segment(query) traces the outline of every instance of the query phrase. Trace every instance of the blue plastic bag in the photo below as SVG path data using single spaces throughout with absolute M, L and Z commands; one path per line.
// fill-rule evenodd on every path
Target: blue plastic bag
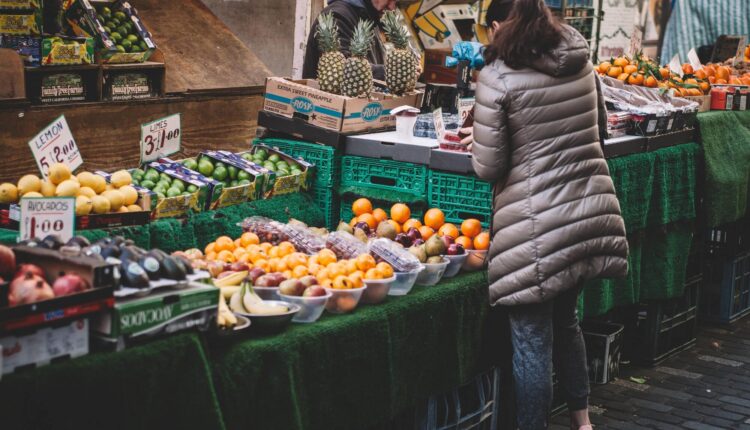
M 453 45 L 452 56 L 446 57 L 446 67 L 456 67 L 459 61 L 469 61 L 471 68 L 478 69 L 482 68 L 484 65 L 484 59 L 482 54 L 483 48 L 482 44 L 475 42 L 460 42 Z

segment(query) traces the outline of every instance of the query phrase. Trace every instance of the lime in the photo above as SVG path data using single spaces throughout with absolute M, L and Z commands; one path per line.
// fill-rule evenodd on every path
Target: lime
M 298 169 L 294 169 L 294 168 L 289 172 L 293 175 L 301 175 L 302 173 L 302 171 Z
M 153 189 L 155 187 L 155 183 L 153 181 L 146 179 L 147 180 L 143 180 L 140 185 L 145 188 L 149 189 Z
M 172 179 L 172 177 L 165 173 L 160 173 L 159 175 L 160 181 L 165 181 L 171 183 Z
M 131 176 L 135 178 L 136 177 L 143 177 L 143 176 L 145 173 L 142 169 L 138 168 L 131 170 Z
M 165 190 L 171 187 L 171 183 L 166 181 L 161 180 L 156 183 L 155 187 L 160 187 L 165 189 Z
M 136 178 L 132 178 L 132 182 L 130 182 L 134 185 L 140 185 L 140 180 Z
M 238 181 L 236 180 L 232 180 L 229 185 L 230 187 L 234 187 L 238 185 Z
M 202 158 L 198 163 L 198 171 L 203 175 L 207 177 L 212 175 L 212 174 L 214 170 L 214 165 L 206 158 Z
M 133 53 L 137 53 L 142 51 L 139 45 L 135 44 L 133 44 L 130 48 L 130 52 Z
M 139 43 L 140 48 L 144 51 L 146 51 L 148 50 L 148 46 L 146 42 L 142 40 Z
M 101 8 L 100 14 L 106 18 L 108 18 L 112 16 L 112 12 L 110 8 L 106 6 L 105 6 Z
M 226 165 L 222 162 L 219 161 L 215 162 L 214 166 L 215 168 L 222 167 L 226 168 Z
M 182 195 L 186 196 L 190 196 L 191 194 L 190 192 L 186 191 L 185 191 L 181 193 L 183 194 Z
M 249 185 L 252 183 L 247 179 L 242 179 L 238 181 L 238 185 Z
M 282 160 L 278 154 L 271 154 L 268 158 L 268 160 L 273 162 L 276 163 Z
M 155 183 L 155 182 L 159 180 L 159 174 L 156 170 L 152 169 L 150 169 L 144 173 L 144 179 L 148 180 Z
M 250 153 L 245 153 L 241 155 L 241 158 L 246 159 L 244 160 L 252 161 L 253 157 L 254 156 Z
M 122 35 L 118 32 L 116 31 L 112 31 L 110 34 L 110 38 L 116 43 L 118 43 L 122 41 L 123 39 Z
M 232 179 L 236 179 L 237 178 L 238 170 L 236 167 L 232 166 L 228 166 L 227 170 L 228 170 L 229 177 Z
M 125 48 L 121 45 L 116 45 L 116 48 L 119 53 L 125 53 L 127 52 Z
M 121 11 L 116 11 L 113 16 L 117 19 L 120 20 L 125 20 L 127 17 L 125 13 Z
M 172 182 L 171 186 L 178 189 L 182 192 L 183 191 L 185 191 L 186 187 L 185 183 L 182 181 L 178 179 L 176 179 Z
M 191 170 L 197 170 L 198 168 L 198 163 L 193 159 L 185 159 L 182 164 L 187 168 Z
M 154 187 L 152 191 L 157 194 L 162 194 L 162 195 L 166 194 L 166 188 L 157 185 L 157 186 Z
M 240 170 L 237 175 L 237 179 L 240 180 L 249 180 L 251 176 L 247 171 L 241 170 Z
M 155 192 L 157 196 L 158 199 L 165 199 L 166 197 L 164 193 L 162 192 Z
M 198 191 L 198 187 L 194 185 L 191 184 L 187 186 L 186 190 L 191 193 L 196 193 L 194 192 Z
M 265 161 L 262 165 L 266 168 L 272 170 L 273 170 L 277 167 L 276 166 L 273 162 L 269 161 Z
M 132 46 L 132 42 L 131 41 L 127 39 L 123 39 L 120 43 L 121 46 L 127 50 L 130 50 Z
M 223 165 L 219 165 L 219 163 L 218 162 L 214 170 L 212 177 L 217 180 L 222 181 L 227 177 L 228 173 L 227 169 Z
M 277 163 L 276 164 L 276 169 L 285 170 L 290 170 L 290 166 L 285 162 L 281 161 Z
M 178 188 L 172 187 L 167 190 L 166 195 L 169 197 L 175 197 L 181 194 L 182 193 Z
M 111 20 L 107 20 L 109 21 L 106 21 L 105 26 L 110 28 L 113 31 L 115 31 L 118 26 L 118 25 L 115 21 Z
M 266 159 L 268 155 L 266 150 L 262 149 L 260 149 L 256 151 L 255 154 L 258 158 L 265 160 Z
M 111 28 L 107 26 L 103 26 L 105 32 L 111 35 L 112 31 L 113 31 L 112 28 Z
M 135 45 L 138 41 L 139 40 L 137 36 L 132 34 L 131 34 L 127 36 L 127 40 L 130 40 L 133 45 Z
M 123 23 L 123 25 L 128 31 L 132 35 L 134 27 L 132 21 L 129 21 L 125 20 L 127 21 Z M 134 42 L 138 40 L 137 37 L 138 36 L 133 36 L 137 38 L 134 40 L 133 40 Z

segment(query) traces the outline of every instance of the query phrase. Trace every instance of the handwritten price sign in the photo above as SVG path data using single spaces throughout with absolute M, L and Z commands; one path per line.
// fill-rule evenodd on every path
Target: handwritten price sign
M 50 234 L 58 234 L 63 241 L 67 241 L 75 235 L 75 199 L 71 197 L 62 197 L 60 198 L 23 198 L 20 203 L 21 212 L 20 219 L 19 234 L 20 240 L 25 240 L 37 238 L 43 238 Z
M 58 163 L 62 163 L 68 166 L 72 172 L 81 165 L 83 161 L 76 143 L 73 137 L 64 115 L 62 115 L 46 127 L 29 142 L 29 145 L 40 171 L 45 179 L 48 175 L 49 167 L 53 164 Z
M 153 161 L 180 151 L 181 145 L 181 117 L 179 113 L 145 124 L 141 126 L 141 163 Z

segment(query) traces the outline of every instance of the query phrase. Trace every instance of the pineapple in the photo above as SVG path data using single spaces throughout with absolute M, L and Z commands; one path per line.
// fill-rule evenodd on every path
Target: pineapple
M 360 20 L 357 24 L 353 33 L 350 46 L 351 56 L 345 60 L 341 88 L 343 95 L 350 97 L 366 97 L 372 89 L 373 79 L 371 67 L 369 62 L 366 57 L 371 46 L 372 40 L 374 33 L 374 24 L 370 21 Z
M 398 95 L 412 91 L 416 84 L 416 60 L 414 56 L 408 48 L 408 39 L 409 35 L 407 29 L 400 24 L 397 11 L 386 11 L 382 18 L 383 30 L 389 42 L 393 43 L 393 49 L 388 52 L 385 61 L 385 73 L 387 85 L 392 93 Z
M 320 89 L 334 94 L 340 94 L 341 82 L 343 78 L 343 72 L 345 57 L 340 51 L 339 31 L 333 16 L 330 12 L 318 16 L 318 27 L 316 33 L 319 49 L 322 53 L 317 66 L 317 75 Z

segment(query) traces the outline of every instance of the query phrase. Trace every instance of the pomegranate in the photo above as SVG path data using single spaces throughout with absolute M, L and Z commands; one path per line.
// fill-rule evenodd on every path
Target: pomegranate
M 54 293 L 56 297 L 69 295 L 84 291 L 89 288 L 86 281 L 76 274 L 66 274 L 62 273 L 55 281 L 52 287 Z
M 10 248 L 6 246 L 0 245 L 0 275 L 10 275 L 15 271 L 16 267 L 16 261 L 14 252 Z
M 43 278 L 36 275 L 31 272 L 27 272 L 21 276 L 15 278 L 11 283 L 9 290 L 8 301 L 11 306 L 33 303 L 49 299 L 54 298 L 54 293 L 52 289 Z
M 21 264 L 18 269 L 14 277 L 17 278 L 22 276 L 29 272 L 41 278 L 44 278 L 44 272 L 39 266 L 32 264 Z

